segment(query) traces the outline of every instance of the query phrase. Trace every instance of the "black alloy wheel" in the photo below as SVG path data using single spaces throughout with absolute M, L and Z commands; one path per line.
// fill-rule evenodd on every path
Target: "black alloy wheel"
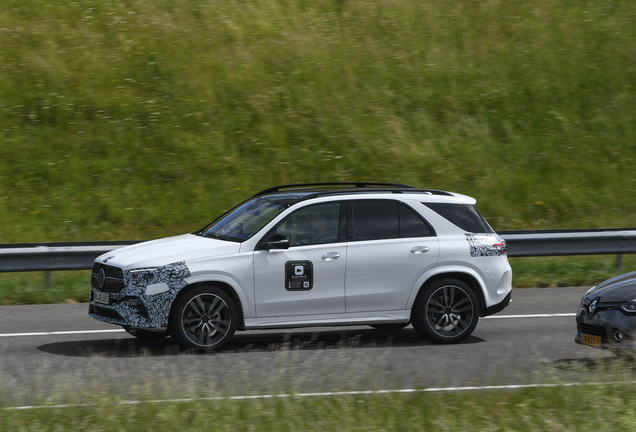
M 469 285 L 458 279 L 443 279 L 423 288 L 423 292 L 419 295 L 413 308 L 413 326 L 420 336 L 434 343 L 451 344 L 463 341 L 472 333 L 476 326 L 479 318 L 479 301 L 473 290 Z
M 203 352 L 218 350 L 227 344 L 231 339 L 237 327 L 238 315 L 236 306 L 230 296 L 221 288 L 214 286 L 199 286 L 189 290 L 177 300 L 172 311 L 170 322 L 171 335 L 181 346 Z

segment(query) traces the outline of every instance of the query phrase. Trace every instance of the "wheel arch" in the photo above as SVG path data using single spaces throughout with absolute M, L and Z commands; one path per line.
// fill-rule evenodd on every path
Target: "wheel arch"
M 413 319 L 413 307 L 426 288 L 427 287 L 436 282 L 443 279 L 457 279 L 467 284 L 473 291 L 479 302 L 479 316 L 483 317 L 486 310 L 486 304 L 482 286 L 476 277 L 469 273 L 458 271 L 450 271 L 448 272 L 438 273 L 431 276 L 422 283 L 419 288 L 417 294 L 409 304 L 411 311 L 411 322 Z
M 244 321 L 244 317 L 243 304 L 239 295 L 231 285 L 225 282 L 221 281 L 209 280 L 211 281 L 200 281 L 189 284 L 180 290 L 171 305 L 169 316 L 169 328 L 172 324 L 171 322 L 173 314 L 173 310 L 179 299 L 189 292 L 192 289 L 203 286 L 214 286 L 222 290 L 227 293 L 235 304 L 237 311 L 238 317 L 237 330 L 242 330 L 245 328 Z

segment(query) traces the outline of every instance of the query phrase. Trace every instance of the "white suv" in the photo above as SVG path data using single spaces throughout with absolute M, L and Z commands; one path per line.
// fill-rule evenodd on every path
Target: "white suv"
M 130 333 L 141 338 L 160 338 L 169 335 L 183 346 L 203 351 L 217 349 L 229 342 L 236 330 L 286 328 L 313 326 L 366 324 L 382 330 L 397 330 L 411 324 L 423 338 L 435 343 L 457 343 L 469 337 L 480 318 L 500 311 L 511 302 L 511 268 L 507 259 L 507 246 L 474 207 L 475 200 L 464 195 L 434 190 L 422 190 L 407 185 L 379 183 L 321 183 L 280 186 L 262 191 L 227 212 L 200 231 L 120 248 L 98 257 L 93 266 L 89 315 L 95 319 L 122 326 Z

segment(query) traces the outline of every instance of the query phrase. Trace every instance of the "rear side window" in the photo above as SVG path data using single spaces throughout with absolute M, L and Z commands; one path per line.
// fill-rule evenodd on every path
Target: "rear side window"
M 424 237 L 433 235 L 431 228 L 410 208 L 400 203 L 393 201 L 351 201 L 349 217 L 350 224 L 349 239 L 355 241 L 418 237 Z
M 388 201 L 356 201 L 351 203 L 352 239 L 358 241 L 398 238 L 399 236 L 398 207 L 396 202 Z
M 434 235 L 432 229 L 409 207 L 401 203 L 399 206 L 400 230 L 400 237 L 404 238 L 417 237 L 425 237 Z
M 494 231 L 473 205 L 460 204 L 435 203 L 422 203 L 449 221 L 465 231 L 473 233 L 494 233 Z

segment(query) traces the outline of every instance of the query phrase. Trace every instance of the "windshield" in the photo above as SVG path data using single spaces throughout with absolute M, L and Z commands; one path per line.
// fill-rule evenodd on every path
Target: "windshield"
M 251 237 L 289 206 L 288 200 L 273 200 L 265 198 L 254 198 L 239 206 L 225 215 L 202 230 L 201 235 L 205 237 L 237 242 L 241 242 Z

